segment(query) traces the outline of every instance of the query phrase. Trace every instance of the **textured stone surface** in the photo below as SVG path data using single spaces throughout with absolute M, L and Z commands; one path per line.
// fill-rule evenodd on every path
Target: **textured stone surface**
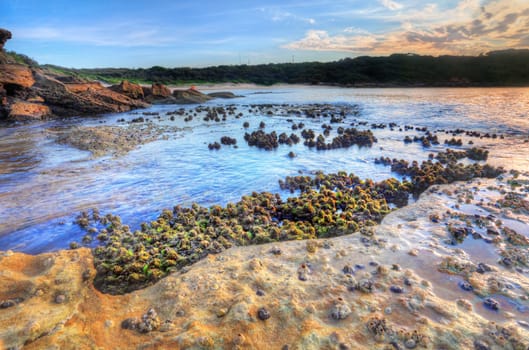
M 14 120 L 37 119 L 35 120 L 42 119 L 51 115 L 51 112 L 48 106 L 38 103 L 33 103 L 20 101 L 12 104 L 10 106 L 9 118 Z
M 444 213 L 457 202 L 457 194 L 448 199 L 443 193 L 471 191 L 475 183 L 439 186 L 435 193 L 424 193 L 418 202 L 389 214 L 380 225 L 374 228 L 374 237 L 386 243 L 364 246 L 361 235 L 356 234 L 323 240 L 320 249 L 308 252 L 305 241 L 293 241 L 229 249 L 217 255 L 211 255 L 145 289 L 119 296 L 102 295 L 91 285 L 95 274 L 91 252 L 85 248 L 35 256 L 5 252 L 0 254 L 0 304 L 5 301 L 7 307 L 0 310 L 0 348 L 49 349 L 55 348 L 154 349 L 282 349 L 337 349 L 341 348 L 362 349 L 413 348 L 426 349 L 472 349 L 476 343 L 489 344 L 490 349 L 526 348 L 529 331 L 516 322 L 525 317 L 514 309 L 494 311 L 484 309 L 480 298 L 458 288 L 456 282 L 437 270 L 437 264 L 446 256 L 457 255 L 459 260 L 470 259 L 471 255 L 461 254 L 440 244 L 446 229 L 443 225 L 432 225 L 427 214 L 434 212 Z M 497 278 L 517 280 L 517 293 L 527 293 L 529 286 L 527 276 L 505 269 Z M 300 282 L 296 273 L 302 264 L 310 267 L 310 278 Z M 361 279 L 372 280 L 372 290 L 367 293 L 358 289 Z M 397 295 L 389 291 L 392 285 L 406 286 L 404 292 Z M 345 265 L 354 266 L 353 275 L 342 272 Z M 411 246 L 418 249 L 418 256 L 407 255 Z M 494 334 L 509 334 L 508 340 L 498 338 Z M 491 280 L 493 272 L 483 275 L 476 273 Z M 467 300 L 468 307 L 461 307 L 461 300 Z M 492 181 L 480 185 L 491 186 Z
M 28 67 L 22 65 L 16 64 L 0 64 L 0 84 L 6 85 L 9 84 L 16 85 L 24 88 L 28 88 L 32 86 L 35 82 L 33 75 L 31 71 Z

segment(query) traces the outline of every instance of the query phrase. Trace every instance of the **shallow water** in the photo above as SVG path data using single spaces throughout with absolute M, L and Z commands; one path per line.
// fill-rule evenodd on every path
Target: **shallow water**
M 215 100 L 206 104 L 211 106 L 234 104 L 243 115 L 240 119 L 230 116 L 222 122 L 204 122 L 200 116 L 187 123 L 179 115 L 173 122 L 164 114 L 183 106 L 153 106 L 146 112 L 160 112 L 161 120 L 149 118 L 156 123 L 183 128 L 178 132 L 169 134 L 167 139 L 146 144 L 123 156 L 92 159 L 89 153 L 55 143 L 56 128 L 80 125 L 124 125 L 118 119 L 130 120 L 144 111 L 56 122 L 0 127 L 0 250 L 11 249 L 34 253 L 67 247 L 71 241 L 79 241 L 83 234 L 73 222 L 80 211 L 96 207 L 104 213 L 110 212 L 122 216 L 123 221 L 135 228 L 142 222 L 154 219 L 161 209 L 196 202 L 202 205 L 225 204 L 253 191 L 269 191 L 289 195 L 279 189 L 278 180 L 289 176 L 321 170 L 328 172 L 343 170 L 368 178 L 379 180 L 393 176 L 388 167 L 374 164 L 374 159 L 381 156 L 411 160 L 426 160 L 429 153 L 445 149 L 444 145 L 423 149 L 417 142 L 406 146 L 402 141 L 405 135 L 414 136 L 417 132 L 382 129 L 372 130 L 379 141 L 370 148 L 352 148 L 328 151 L 318 151 L 299 144 L 294 146 L 280 145 L 276 151 L 266 151 L 248 146 L 242 137 L 246 130 L 241 126 L 245 120 L 251 124 L 248 132 L 256 130 L 260 121 L 267 123 L 265 131 L 292 132 L 288 118 L 300 123 L 320 134 L 322 122 L 329 124 L 329 118 L 310 119 L 287 114 L 270 116 L 248 112 L 251 104 L 295 104 L 326 103 L 356 107 L 358 114 L 347 116 L 343 123 L 332 124 L 334 136 L 338 126 L 348 127 L 352 122 L 383 123 L 393 122 L 399 125 L 425 126 L 432 130 L 459 128 L 505 135 L 504 139 L 472 139 L 476 145 L 490 149 L 489 162 L 509 168 L 529 169 L 529 142 L 529 88 L 415 89 L 352 89 L 317 87 L 277 87 L 236 91 L 246 97 L 230 100 Z M 210 151 L 207 145 L 225 135 L 237 138 L 238 149 L 224 146 L 218 151 Z M 438 134 L 441 142 L 452 135 Z M 292 150 L 298 157 L 290 159 L 287 155 Z M 458 136 L 463 138 L 465 145 L 470 138 Z M 184 106 L 188 110 L 195 106 Z

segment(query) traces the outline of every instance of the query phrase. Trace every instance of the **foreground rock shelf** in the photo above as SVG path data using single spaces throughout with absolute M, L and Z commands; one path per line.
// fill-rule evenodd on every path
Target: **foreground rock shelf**
M 104 295 L 93 287 L 94 270 L 91 252 L 86 248 L 32 256 L 4 251 L 0 256 L 0 273 L 4 282 L 0 285 L 0 347 L 32 349 L 70 348 L 140 349 L 414 349 L 527 349 L 529 336 L 528 312 L 529 276 L 527 261 L 520 260 L 511 266 L 500 264 L 502 251 L 518 248 L 527 250 L 523 237 L 528 215 L 525 199 L 507 202 L 498 200 L 516 181 L 518 193 L 523 193 L 525 181 L 511 179 L 509 183 L 479 179 L 472 182 L 432 187 L 415 203 L 391 213 L 373 230 L 325 240 L 293 241 L 246 247 L 234 247 L 184 268 L 148 288 L 119 296 Z M 519 237 L 498 235 L 495 243 L 469 237 L 462 249 L 449 243 L 455 231 L 446 229 L 477 215 L 482 218 L 492 215 L 505 223 L 517 223 Z M 490 299 L 497 302 L 497 309 L 492 309 Z M 475 266 L 491 268 L 483 273 Z M 483 229 L 470 223 L 477 233 Z M 463 288 L 466 280 L 473 289 Z

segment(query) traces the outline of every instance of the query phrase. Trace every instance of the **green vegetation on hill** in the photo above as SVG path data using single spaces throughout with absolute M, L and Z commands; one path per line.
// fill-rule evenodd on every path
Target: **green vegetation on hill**
M 364 56 L 325 63 L 317 62 L 252 65 L 226 65 L 203 68 L 167 68 L 156 66 L 147 69 L 107 68 L 85 69 L 70 69 L 53 66 L 46 66 L 74 75 L 114 83 L 125 79 L 135 82 L 158 82 L 168 84 L 185 84 L 207 82 L 219 83 L 224 82 L 246 82 L 267 85 L 276 83 L 303 84 L 334 84 L 348 86 L 391 85 L 408 86 L 453 86 L 492 85 L 497 86 L 529 84 L 529 50 L 506 50 L 492 52 L 478 56 L 423 56 L 411 54 L 395 54 L 385 57 L 372 57 Z

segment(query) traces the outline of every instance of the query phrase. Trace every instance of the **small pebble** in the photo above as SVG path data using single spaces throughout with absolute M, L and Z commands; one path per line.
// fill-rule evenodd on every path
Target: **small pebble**
M 140 321 L 136 318 L 128 318 L 124 320 L 123 320 L 121 324 L 121 328 L 125 329 L 129 329 L 131 330 L 136 329 L 137 326 L 139 322 Z
M 265 292 L 263 290 L 259 289 L 256 291 L 256 295 L 259 296 L 264 296 L 265 294 Z
M 484 300 L 484 305 L 485 307 L 495 311 L 498 311 L 499 309 L 499 303 L 495 300 L 492 298 L 488 298 Z
M 404 292 L 404 289 L 402 287 L 393 285 L 391 286 L 390 287 L 390 291 L 394 293 L 399 294 Z
M 390 315 L 392 312 L 392 308 L 388 306 L 388 307 L 385 308 L 384 311 L 385 314 Z
M 1 304 L 0 302 L 0 308 L 3 309 L 11 307 L 16 305 L 16 302 L 13 300 L 5 300 L 4 302 L 3 300 Z
M 342 320 L 346 318 L 351 314 L 351 310 L 348 305 L 344 302 L 342 298 L 338 298 L 337 303 L 336 301 L 334 305 L 331 309 L 330 316 L 335 320 Z
M 354 274 L 354 269 L 349 265 L 345 265 L 342 270 L 344 274 L 350 274 L 350 275 Z
M 271 317 L 270 313 L 266 308 L 262 307 L 258 310 L 258 318 L 263 321 L 264 321 L 270 318 Z
M 471 284 L 465 281 L 460 281 L 458 285 L 459 285 L 459 287 L 465 291 L 473 291 L 473 288 Z
M 275 255 L 281 255 L 282 252 L 280 248 L 276 246 L 275 246 L 271 248 L 270 252 Z
M 474 349 L 477 350 L 490 350 L 490 346 L 486 343 L 483 341 L 479 340 L 475 340 L 474 343 Z
M 404 344 L 406 348 L 410 349 L 414 349 L 417 345 L 417 344 L 415 340 L 410 338 L 411 339 L 407 339 Z
M 492 271 L 492 269 L 487 265 L 483 263 L 478 263 L 478 265 L 476 271 L 477 272 L 481 274 Z
M 66 300 L 66 296 L 64 294 L 60 294 L 55 297 L 55 303 L 60 304 L 65 302 Z

